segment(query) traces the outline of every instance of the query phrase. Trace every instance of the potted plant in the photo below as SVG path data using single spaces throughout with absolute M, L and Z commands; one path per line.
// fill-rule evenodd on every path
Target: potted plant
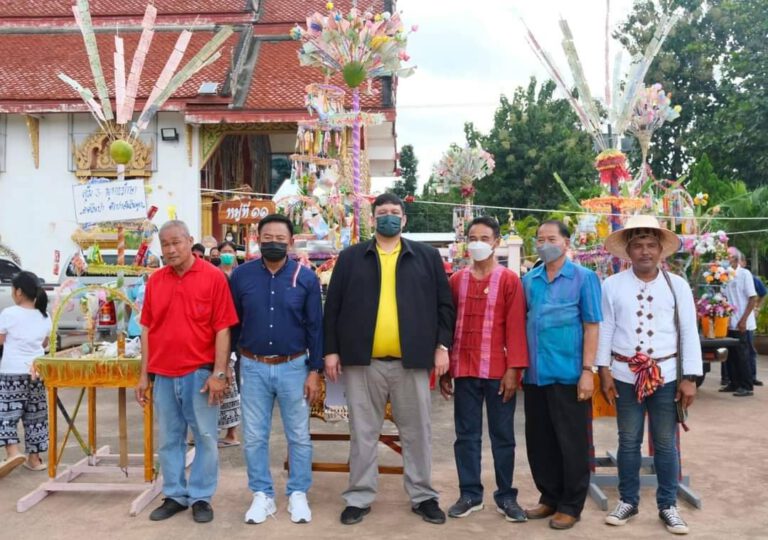
M 705 292 L 696 303 L 697 311 L 701 319 L 702 329 L 702 334 L 708 338 L 717 338 L 726 337 L 728 330 L 728 323 L 730 316 L 735 310 L 727 301 L 726 297 L 721 292 Z

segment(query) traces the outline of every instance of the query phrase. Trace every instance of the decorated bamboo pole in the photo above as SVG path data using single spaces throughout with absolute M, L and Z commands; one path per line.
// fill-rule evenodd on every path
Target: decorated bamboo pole
M 360 165 L 361 143 L 360 95 L 359 88 L 355 87 L 352 93 L 352 101 L 354 117 L 352 139 L 352 156 L 354 207 L 354 227 L 352 232 L 353 236 L 352 242 L 357 243 L 360 238 L 360 185 L 361 177 Z
M 121 358 L 125 357 L 125 307 L 122 301 L 119 298 L 114 300 L 116 313 L 117 351 L 117 357 Z M 125 282 L 124 273 L 121 269 L 117 275 L 117 290 L 124 291 Z M 119 261 L 118 265 L 123 265 Z

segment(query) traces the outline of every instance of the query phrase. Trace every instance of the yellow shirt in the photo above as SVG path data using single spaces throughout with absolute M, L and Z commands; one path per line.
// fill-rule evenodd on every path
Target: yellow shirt
M 396 292 L 396 267 L 398 258 L 401 251 L 401 246 L 399 242 L 397 246 L 391 253 L 385 253 L 377 244 L 377 250 L 381 271 L 380 294 L 372 353 L 372 358 L 393 357 L 401 358 L 401 353 Z

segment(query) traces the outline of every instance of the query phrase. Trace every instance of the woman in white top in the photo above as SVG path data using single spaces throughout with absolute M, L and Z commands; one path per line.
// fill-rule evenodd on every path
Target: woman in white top
M 46 469 L 39 454 L 48 449 L 48 430 L 46 393 L 42 381 L 31 375 L 32 363 L 36 357 L 43 355 L 51 328 L 51 321 L 46 311 L 48 300 L 46 293 L 40 286 L 37 275 L 24 271 L 14 277 L 12 283 L 12 296 L 16 305 L 0 311 L 0 345 L 4 346 L 0 366 L 0 447 L 6 447 L 7 458 L 0 463 L 0 478 L 6 475 L 21 464 L 31 470 L 37 471 Z M 18 431 L 19 420 L 23 422 L 26 457 L 19 450 L 20 441 Z

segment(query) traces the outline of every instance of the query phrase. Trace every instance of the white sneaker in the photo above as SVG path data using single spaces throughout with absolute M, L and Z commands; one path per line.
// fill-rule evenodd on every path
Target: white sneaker
M 309 523 L 311 520 L 311 511 L 307 501 L 307 497 L 305 493 L 296 491 L 290 495 L 288 505 L 288 510 L 291 515 L 291 521 L 295 523 Z
M 245 515 L 245 522 L 249 524 L 259 524 L 264 522 L 269 515 L 273 517 L 276 512 L 276 506 L 273 498 L 268 496 L 262 492 L 254 492 L 252 503 Z

